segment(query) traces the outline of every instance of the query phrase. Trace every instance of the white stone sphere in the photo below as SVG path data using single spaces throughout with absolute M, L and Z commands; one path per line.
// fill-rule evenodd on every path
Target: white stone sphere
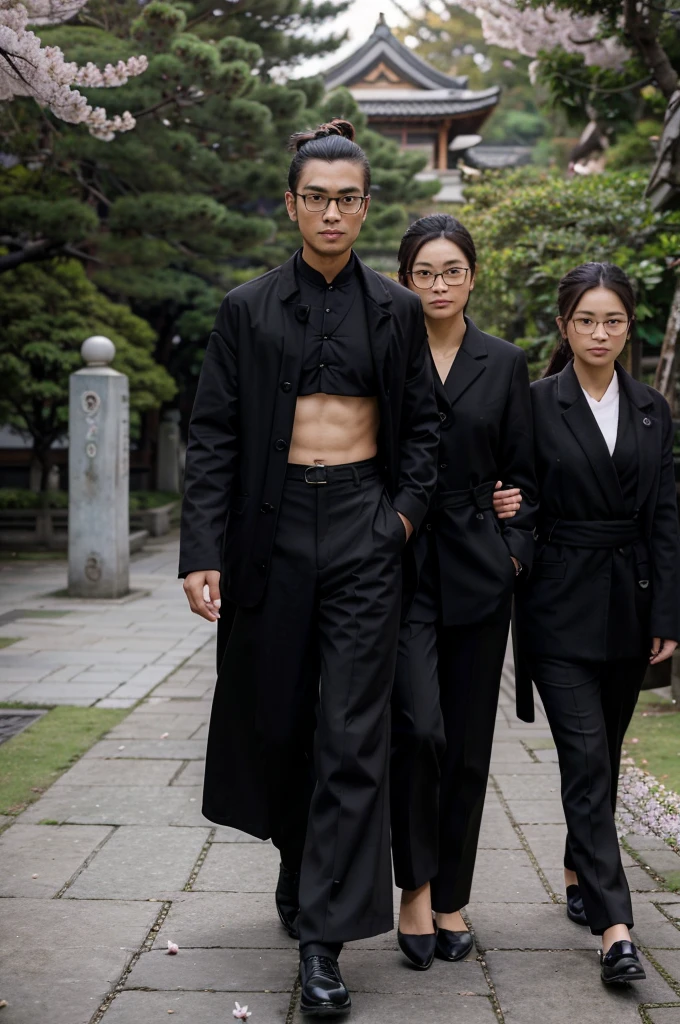
M 88 366 L 104 366 L 109 364 L 113 361 L 116 351 L 114 343 L 109 339 L 104 336 L 91 336 L 82 343 L 81 350 L 81 354 L 83 359 Z

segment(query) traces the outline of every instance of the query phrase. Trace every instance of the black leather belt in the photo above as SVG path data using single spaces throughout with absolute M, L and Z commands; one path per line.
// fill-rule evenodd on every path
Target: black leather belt
M 633 544 L 642 538 L 637 520 L 614 520 L 588 521 L 555 519 L 545 521 L 539 529 L 540 539 L 550 543 L 555 543 L 567 546 L 593 548 L 611 547 L 613 548 Z
M 493 508 L 493 497 L 495 486 L 495 481 L 481 483 L 477 487 L 454 491 L 444 491 L 437 494 L 433 502 L 432 510 L 436 512 L 445 509 L 457 509 L 472 505 L 480 510 L 489 510 Z
M 379 477 L 379 466 L 377 457 L 355 463 L 329 466 L 323 465 L 306 466 L 298 464 L 288 464 L 286 472 L 286 479 L 300 481 L 312 486 L 320 486 L 348 480 L 358 483 L 362 480 Z

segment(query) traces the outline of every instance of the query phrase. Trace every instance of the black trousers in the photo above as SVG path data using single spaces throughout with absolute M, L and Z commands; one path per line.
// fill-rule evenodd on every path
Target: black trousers
M 560 767 L 562 799 L 568 832 L 564 861 L 565 867 L 576 872 L 586 914 L 592 933 L 599 936 L 613 924 L 633 925 L 631 898 L 621 858 L 614 817 L 622 744 L 636 704 L 648 662 L 647 656 L 600 663 L 545 659 L 532 661 L 532 674 L 543 703 L 557 749 Z
M 389 705 L 395 666 L 401 597 L 401 556 L 406 532 L 382 484 L 374 461 L 304 473 L 304 467 L 290 466 L 283 493 L 268 584 L 263 602 L 254 609 L 237 609 L 229 646 L 239 637 L 249 636 L 255 651 L 257 696 L 256 728 L 265 763 L 272 838 L 289 870 L 300 870 L 300 946 L 316 943 L 332 944 L 377 934 L 394 927 L 389 838 Z
M 438 623 L 407 623 L 401 628 L 392 709 L 391 804 L 393 855 L 396 884 L 410 891 L 431 880 L 433 910 L 448 914 L 465 906 L 469 900 L 489 771 L 497 705 L 510 620 L 509 602 L 495 616 L 476 624 L 446 627 Z

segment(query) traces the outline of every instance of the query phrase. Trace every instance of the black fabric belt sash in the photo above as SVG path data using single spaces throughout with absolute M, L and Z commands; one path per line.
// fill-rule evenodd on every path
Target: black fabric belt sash
M 493 508 L 493 497 L 495 485 L 495 481 L 489 481 L 481 484 L 476 487 L 457 491 L 447 491 L 439 492 L 435 497 L 432 508 L 434 512 L 446 509 L 459 509 L 471 505 L 481 510 L 489 510 Z
M 374 479 L 379 476 L 379 463 L 377 457 L 364 461 L 348 464 L 327 466 L 323 465 L 306 466 L 298 464 L 288 464 L 286 472 L 286 480 L 294 480 L 306 483 L 311 486 L 320 486 L 348 480 L 354 481 L 357 485 L 361 480 Z
M 575 521 L 556 519 L 545 521 L 539 529 L 540 540 L 567 546 L 591 548 L 617 547 L 634 544 L 641 539 L 640 529 L 636 520 Z

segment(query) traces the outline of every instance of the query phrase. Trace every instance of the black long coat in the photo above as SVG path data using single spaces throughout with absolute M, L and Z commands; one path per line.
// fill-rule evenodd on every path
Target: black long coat
M 647 645 L 653 636 L 680 641 L 680 542 L 672 450 L 673 426 L 668 404 L 656 390 L 633 379 L 617 364 L 620 392 L 629 401 L 637 454 L 637 487 L 632 513 L 625 505 L 614 463 L 574 371 L 572 362 L 561 373 L 533 383 L 531 390 L 540 502 L 539 534 L 532 574 L 522 587 L 516 601 L 517 708 L 521 719 L 533 721 L 533 699 L 529 661 L 533 657 L 601 661 L 644 654 L 639 648 L 641 635 Z M 640 535 L 630 543 L 572 546 L 580 522 L 600 523 L 605 534 L 633 522 Z M 570 544 L 556 542 L 564 529 L 571 531 Z
M 252 607 L 261 600 L 266 583 L 288 459 L 303 352 L 303 327 L 296 317 L 298 291 L 293 257 L 280 267 L 231 291 L 222 302 L 206 352 L 189 429 L 181 530 L 179 576 L 198 570 L 221 570 L 223 596 L 238 606 Z M 384 468 L 386 487 L 394 505 L 417 529 L 425 515 L 436 481 L 436 451 L 439 429 L 421 302 L 413 293 L 357 261 L 365 298 L 368 332 L 375 370 L 380 418 L 379 451 Z
M 426 532 L 432 532 L 442 585 L 442 617 L 445 625 L 476 623 L 494 614 L 513 593 L 516 573 L 510 555 L 518 558 L 527 573 L 531 568 L 534 544 L 533 531 L 537 508 L 537 487 L 533 464 L 533 429 L 527 363 L 523 351 L 516 346 L 479 330 L 472 320 L 466 317 L 467 330 L 461 347 L 444 383 L 435 371 L 434 375 L 441 426 L 437 493 L 416 547 L 416 556 L 421 565 L 427 549 Z M 522 490 L 523 500 L 518 514 L 511 520 L 498 520 L 490 507 L 493 487 L 497 479 Z M 466 504 L 447 503 L 447 495 L 472 492 Z

